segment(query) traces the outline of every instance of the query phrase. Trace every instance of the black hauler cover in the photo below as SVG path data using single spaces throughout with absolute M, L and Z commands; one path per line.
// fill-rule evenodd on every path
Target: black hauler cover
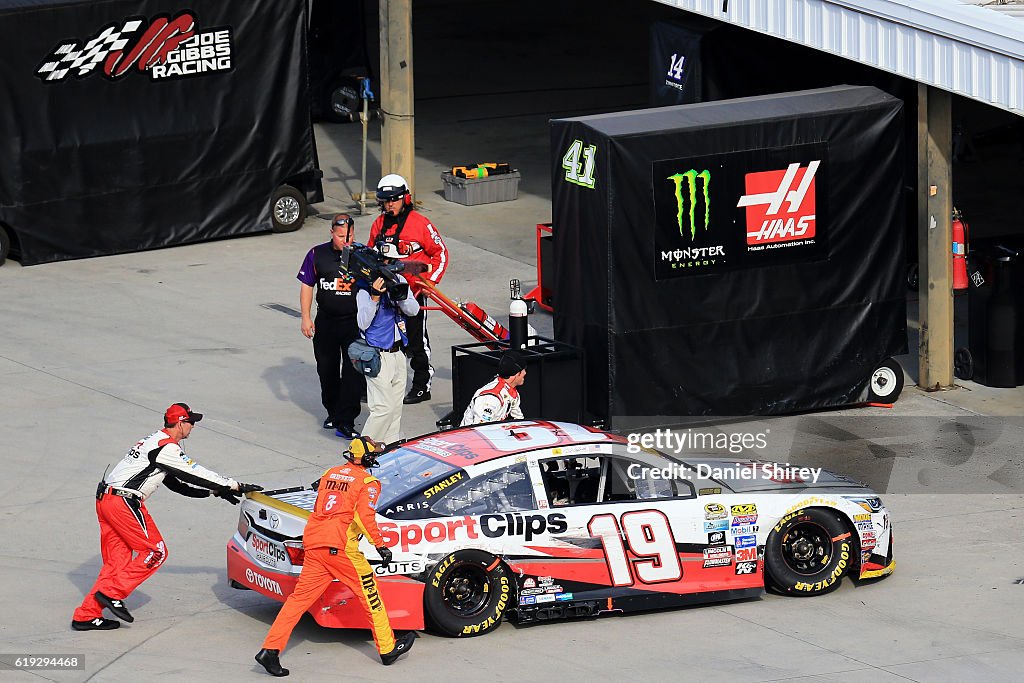
M 87 2 L 60 0 L 0 0 L 0 86 L 5 104 L 0 109 L 0 221 L 15 231 L 23 265 L 140 250 L 271 230 L 270 199 L 283 180 L 315 172 L 316 163 L 307 92 L 306 55 L 306 0 L 146 0 Z
M 589 411 L 613 424 L 616 417 L 773 414 L 849 404 L 862 399 L 871 373 L 884 359 L 907 350 L 902 221 L 902 102 L 872 87 L 839 87 L 552 121 L 555 335 L 561 341 L 586 348 Z

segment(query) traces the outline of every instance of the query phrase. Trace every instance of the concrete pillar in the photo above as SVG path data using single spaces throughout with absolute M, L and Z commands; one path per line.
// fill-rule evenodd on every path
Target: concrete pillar
M 380 49 L 380 109 L 382 117 L 382 174 L 397 173 L 407 180 L 411 190 L 415 186 L 414 106 L 411 15 L 413 0 L 379 0 Z M 376 181 L 372 181 L 371 187 L 376 187 Z
M 918 88 L 918 228 L 920 336 L 919 347 L 919 386 L 928 390 L 947 388 L 953 385 L 953 302 L 951 249 L 952 233 L 952 145 L 951 94 L 919 83 Z

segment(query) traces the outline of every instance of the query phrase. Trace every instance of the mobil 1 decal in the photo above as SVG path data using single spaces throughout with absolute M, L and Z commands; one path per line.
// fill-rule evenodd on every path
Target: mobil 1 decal
M 658 280 L 723 271 L 818 260 L 827 256 L 827 147 L 824 142 L 783 148 L 759 149 L 697 157 L 654 161 L 652 165 L 653 196 L 655 219 L 654 242 L 654 274 Z

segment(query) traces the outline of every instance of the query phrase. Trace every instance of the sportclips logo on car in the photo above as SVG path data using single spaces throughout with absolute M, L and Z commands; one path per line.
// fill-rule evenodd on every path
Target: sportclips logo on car
M 813 243 L 816 232 L 815 176 L 822 160 L 815 160 L 802 167 L 799 163 L 792 163 L 782 170 L 749 173 L 745 175 L 745 193 L 736 205 L 746 209 L 746 242 L 750 251 L 778 248 L 785 243 L 798 244 Z
M 229 71 L 233 68 L 232 55 L 233 48 L 231 27 L 200 28 L 193 10 L 184 10 L 175 15 L 158 15 L 149 19 L 142 17 L 128 17 L 102 27 L 89 38 L 70 37 L 58 43 L 37 69 L 36 75 L 45 82 L 60 82 L 71 76 L 82 79 L 97 71 L 110 80 L 118 80 L 131 73 L 148 73 L 152 80 L 170 80 Z

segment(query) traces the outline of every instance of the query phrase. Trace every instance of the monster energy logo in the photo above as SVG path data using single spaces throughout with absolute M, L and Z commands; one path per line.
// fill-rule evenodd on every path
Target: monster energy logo
M 706 169 L 700 172 L 691 169 L 683 173 L 677 173 L 666 178 L 673 181 L 674 185 L 677 204 L 677 220 L 681 236 L 684 234 L 684 208 L 687 204 L 684 200 L 683 189 L 685 184 L 688 193 L 688 221 L 691 236 L 691 240 L 695 239 L 696 227 L 696 219 L 695 215 L 697 178 L 702 179 L 702 190 L 704 205 L 704 230 L 708 229 L 710 218 L 709 189 L 710 179 L 710 171 Z

